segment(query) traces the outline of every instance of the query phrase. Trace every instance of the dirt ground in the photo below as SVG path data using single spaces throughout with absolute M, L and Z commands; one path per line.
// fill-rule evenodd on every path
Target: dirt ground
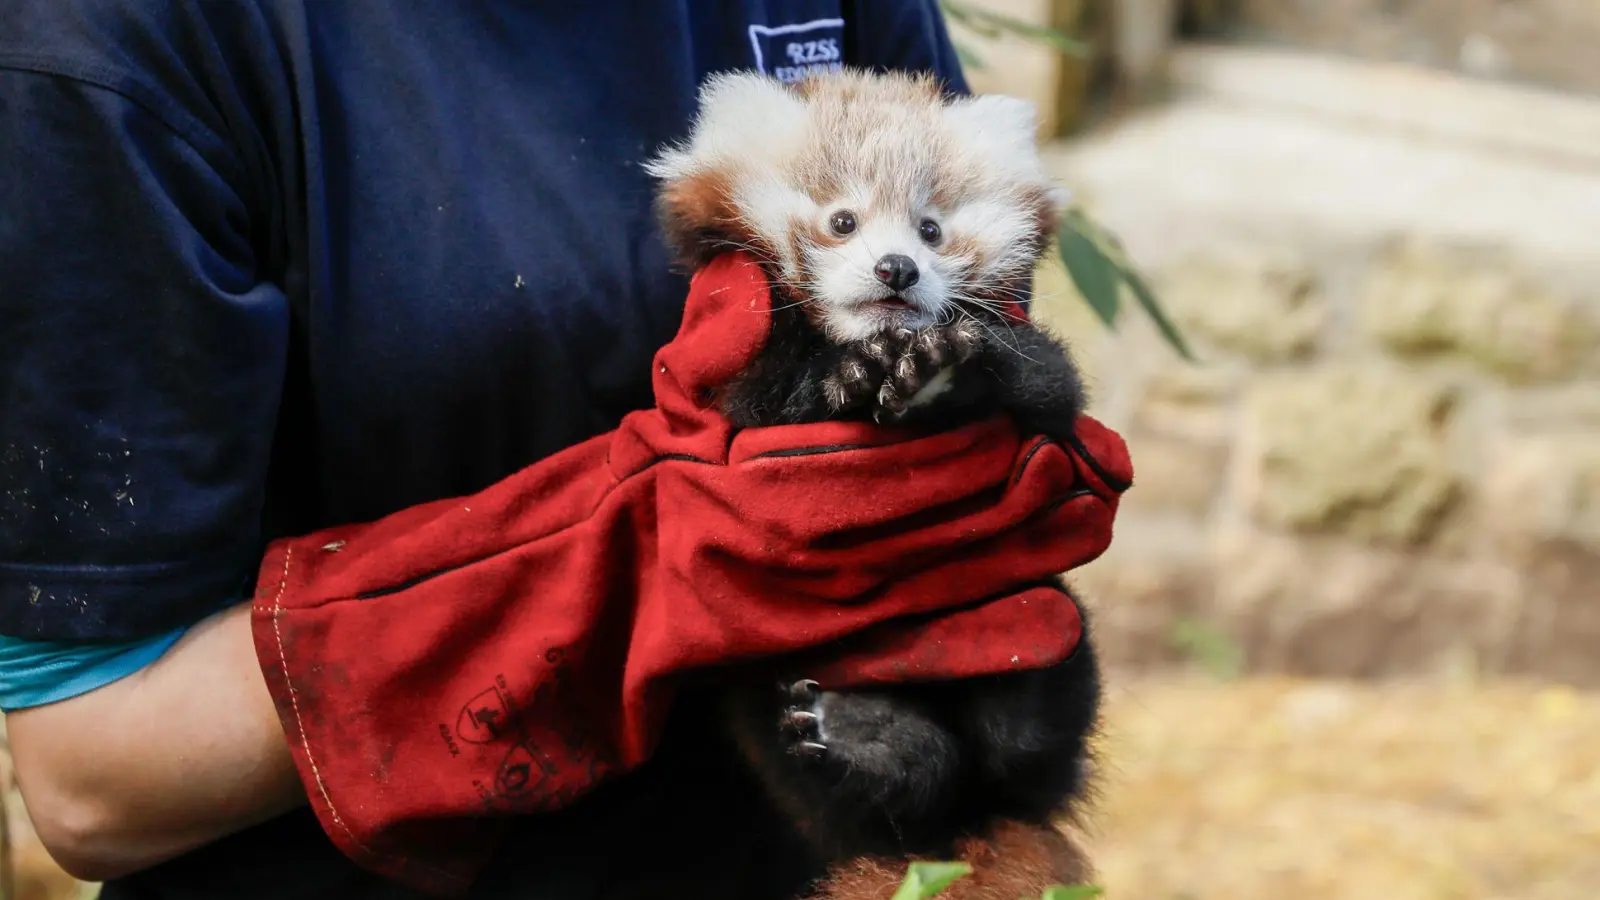
M 1087 829 L 1110 900 L 1593 900 L 1600 897 L 1600 695 L 1538 685 L 1353 684 L 1252 678 L 1228 684 L 1189 675 L 1135 678 L 1111 673 L 1098 806 Z M 39 877 L 47 859 L 34 848 L 22 848 L 18 861 L 27 884 L 59 886 L 48 894 L 36 889 L 19 893 L 25 900 L 65 900 L 73 895 L 64 880 Z
M 1187 677 L 1128 679 L 1111 677 L 1100 804 L 1088 831 L 1109 897 L 1132 900 L 1591 900 L 1600 896 L 1600 694 L 1537 685 L 1345 684 L 1256 678 L 1228 684 Z

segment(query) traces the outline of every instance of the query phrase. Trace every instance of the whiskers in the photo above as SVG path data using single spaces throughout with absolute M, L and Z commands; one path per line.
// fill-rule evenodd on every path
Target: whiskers
M 742 250 L 751 254 L 770 273 L 775 270 L 785 274 L 783 281 L 796 289 L 799 299 L 793 302 L 773 306 L 770 311 L 774 312 L 819 304 L 815 281 L 807 277 L 792 278 L 787 276 L 791 267 L 773 255 L 767 247 L 752 242 L 728 238 L 724 238 L 717 243 L 719 247 Z M 748 221 L 740 217 L 748 225 Z
M 811 290 L 802 288 L 801 292 L 801 299 L 794 302 L 772 307 L 773 312 L 809 306 L 814 306 L 820 303 L 812 294 Z
M 756 257 L 759 262 L 766 265 L 776 265 L 780 262 L 765 248 L 757 244 L 746 241 L 737 240 L 732 238 L 722 238 L 717 241 L 716 247 L 730 249 L 737 249 L 745 251 Z
M 1023 351 L 1012 324 L 1007 301 L 1020 304 L 1028 300 L 1028 295 L 1019 289 L 1006 287 L 1002 278 L 979 280 L 966 275 L 950 278 L 948 287 L 950 302 L 946 310 L 949 320 L 940 324 L 951 324 L 964 318 L 976 324 L 990 335 L 996 343 L 1023 359 L 1035 363 L 1041 363 Z M 971 315 L 972 308 L 992 313 L 992 317 Z M 990 322 L 991 318 L 997 321 L 1004 330 L 1004 335 Z

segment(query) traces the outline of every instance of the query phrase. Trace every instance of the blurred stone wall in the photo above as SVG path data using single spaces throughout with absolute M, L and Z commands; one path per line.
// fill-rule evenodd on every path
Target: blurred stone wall
M 1600 100 L 1430 71 L 1247 47 L 1180 47 L 1174 56 L 1172 99 L 1049 151 L 1060 176 L 1121 239 L 1202 356 L 1199 365 L 1180 361 L 1128 297 L 1115 334 L 1096 323 L 1060 270 L 1041 283 L 1041 316 L 1071 337 L 1091 375 L 1096 413 L 1128 438 L 1137 473 L 1110 553 L 1081 572 L 1112 663 L 1159 666 L 1201 656 L 1254 671 L 1343 676 L 1459 673 L 1516 674 L 1600 686 Z
M 1600 66 L 1594 62 L 1595 47 L 1600 43 L 1600 4 L 1589 0 L 1399 0 L 1233 0 L 1190 3 L 1196 7 L 1221 8 L 1222 29 L 1241 38 L 1369 58 L 1431 66 L 1467 74 L 1590 93 L 1600 92 Z
M 1600 4 L 1587 0 L 1329 0 L 1112 0 L 990 3 L 1032 19 L 1113 22 L 1175 15 L 1187 33 L 1221 40 L 1207 49 L 1176 43 L 1161 64 L 1168 99 L 1119 116 L 1060 151 L 1061 174 L 1130 248 L 1205 359 L 1198 367 L 1179 362 L 1136 310 L 1114 336 L 1093 321 L 1062 272 L 1042 284 L 1041 314 L 1074 338 L 1097 387 L 1096 411 L 1128 437 L 1138 472 L 1111 553 L 1082 572 L 1111 662 L 1145 667 L 1201 658 L 1250 670 L 1343 676 L 1457 673 L 1517 674 L 1600 685 L 1600 65 Z M 1064 108 L 1081 100 L 1019 71 L 978 88 L 1004 90 Z M 1099 50 L 1121 60 L 1117 40 L 1092 33 Z
M 1099 406 L 1129 441 L 1137 472 L 1112 553 L 1082 573 L 1113 664 L 1170 664 L 1203 652 L 1183 630 L 1209 631 L 1233 647 L 1249 670 L 1348 676 L 1474 672 L 1526 675 L 1600 685 L 1600 293 L 1555 284 L 1508 251 L 1424 238 L 1374 239 L 1368 253 L 1333 254 L 1293 243 L 1218 244 L 1153 272 L 1158 291 L 1205 361 L 1197 366 L 1181 362 L 1144 327 L 1088 347 Z M 1050 308 L 1080 334 L 1093 334 L 1072 296 Z

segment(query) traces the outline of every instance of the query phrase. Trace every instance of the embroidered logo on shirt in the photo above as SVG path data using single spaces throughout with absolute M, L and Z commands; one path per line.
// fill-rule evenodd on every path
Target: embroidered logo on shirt
M 843 18 L 829 18 L 782 26 L 749 25 L 748 31 L 754 55 L 755 68 L 784 82 L 791 82 L 809 74 L 837 71 L 842 68 Z

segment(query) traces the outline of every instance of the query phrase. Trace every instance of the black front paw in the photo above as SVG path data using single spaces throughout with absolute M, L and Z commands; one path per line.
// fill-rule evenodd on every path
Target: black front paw
M 950 325 L 933 326 L 919 330 L 892 329 L 849 346 L 835 370 L 823 381 L 824 395 L 833 412 L 866 411 L 878 422 L 894 421 L 904 414 L 923 390 L 940 391 L 939 377 L 949 378 L 946 369 L 968 362 L 981 348 L 982 333 L 977 323 L 968 318 Z
M 895 693 L 822 691 L 814 681 L 800 680 L 784 689 L 784 707 L 779 724 L 784 746 L 816 780 L 838 810 L 853 810 L 859 817 L 885 813 L 894 818 L 926 814 L 948 802 L 953 791 L 961 755 L 955 734 L 906 697 Z
M 787 704 L 784 709 L 780 724 L 786 747 L 790 753 L 808 760 L 820 760 L 827 754 L 827 746 L 821 741 L 820 716 L 818 703 L 821 697 L 821 690 L 816 682 L 808 680 L 795 681 L 786 691 Z

